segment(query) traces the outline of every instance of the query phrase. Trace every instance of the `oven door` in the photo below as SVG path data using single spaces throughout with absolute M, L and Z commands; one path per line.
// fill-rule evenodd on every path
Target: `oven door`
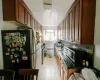
M 66 54 L 73 62 L 75 62 L 75 52 L 70 50 L 68 50 L 67 49 Z

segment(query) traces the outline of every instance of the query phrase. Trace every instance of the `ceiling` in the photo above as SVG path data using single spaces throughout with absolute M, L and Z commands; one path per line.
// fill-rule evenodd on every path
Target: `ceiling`
M 48 11 L 44 10 L 43 1 L 44 0 L 24 0 L 25 2 L 32 12 L 37 21 L 44 26 L 44 29 L 48 29 L 46 28 L 50 29 L 54 29 L 55 27 L 56 26 L 60 23 L 65 16 L 67 12 L 74 0 L 52 0 L 52 6 L 51 10 Z

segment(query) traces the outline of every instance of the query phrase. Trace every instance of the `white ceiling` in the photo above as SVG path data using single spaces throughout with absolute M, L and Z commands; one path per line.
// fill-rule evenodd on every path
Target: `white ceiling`
M 53 28 L 59 24 L 62 20 L 66 14 L 67 12 L 74 0 L 52 0 L 52 7 L 51 11 L 45 11 L 43 5 L 43 0 L 24 0 L 25 2 L 32 12 L 34 16 L 40 23 L 41 24 L 44 26 L 44 30 L 46 28 Z

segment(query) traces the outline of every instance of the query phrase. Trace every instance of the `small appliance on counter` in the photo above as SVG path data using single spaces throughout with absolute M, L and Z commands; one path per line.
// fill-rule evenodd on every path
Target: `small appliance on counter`
M 86 67 L 90 66 L 93 66 L 93 56 L 92 56 L 88 53 L 84 51 L 77 49 L 70 48 L 66 48 L 66 49 L 65 53 L 66 51 L 66 55 L 75 65 L 75 66 L 79 67 L 88 66 Z

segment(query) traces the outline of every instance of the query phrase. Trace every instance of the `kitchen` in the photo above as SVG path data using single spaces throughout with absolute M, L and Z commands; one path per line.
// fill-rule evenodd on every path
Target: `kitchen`
M 93 24 L 87 25 L 86 28 L 87 28 L 87 26 L 89 26 L 88 29 L 86 29 L 88 31 L 84 32 L 85 29 L 84 28 L 82 32 L 83 32 L 82 34 L 83 36 L 81 37 L 81 40 L 80 40 L 81 42 L 79 43 L 88 44 L 89 43 L 89 44 L 96 44 L 96 57 L 98 57 L 97 55 L 100 55 L 98 54 L 98 50 L 99 50 L 99 35 L 98 35 L 99 33 L 98 29 L 99 27 L 97 27 L 95 32 L 95 36 L 94 35 L 95 39 L 93 38 L 93 34 L 94 34 L 93 32 L 94 32 L 94 29 L 90 28 L 89 27 L 92 27 L 93 26 Z M 0 24 L 2 27 L 1 27 L 1 30 L 8 30 L 8 24 L 10 27 L 9 27 L 9 30 L 13 30 L 13 29 L 16 29 L 17 26 L 15 24 L 20 25 L 20 24 L 16 23 L 16 20 L 18 22 L 20 21 L 20 23 L 22 23 L 21 26 L 23 26 L 23 19 L 25 17 L 21 16 L 21 14 L 19 14 L 19 21 L 16 15 L 16 19 L 15 18 L 11 19 L 11 22 L 14 21 L 13 23 L 14 23 L 14 24 L 11 24 L 7 22 L 3 22 L 3 19 L 1 18 L 1 24 Z M 64 31 L 62 30 L 62 28 L 64 28 L 65 31 L 65 27 L 64 26 L 63 27 L 60 27 L 58 26 L 58 28 L 60 28 L 61 29 L 61 31 L 59 30 L 60 31 L 58 35 L 60 35 L 60 36 L 58 36 L 58 39 L 61 39 L 61 38 L 64 39 L 67 36 Z M 80 34 L 78 34 L 76 29 L 75 36 L 74 36 L 73 32 L 74 33 L 73 28 L 71 28 L 72 29 L 72 34 L 71 34 L 71 37 L 69 39 L 71 39 L 72 42 L 74 42 L 74 40 L 76 40 L 76 42 L 79 42 L 79 36 L 78 37 L 74 37 Z M 28 25 L 29 26 L 29 25 L 32 25 L 32 23 L 31 23 L 30 18 L 31 18 L 32 21 L 32 18 L 28 16 L 31 16 L 31 14 L 28 14 L 28 11 L 26 11 L 26 14 L 27 14 L 29 20 L 26 19 L 25 21 L 24 27 L 25 25 Z M 96 65 L 94 65 L 95 67 L 99 69 L 99 65 L 97 64 L 97 62 L 99 60 L 99 58 L 95 58 L 95 61 L 94 61 L 95 63 L 94 64 L 96 64 Z M 98 8 L 99 6 L 98 5 L 99 5 L 99 1 L 97 0 L 97 3 L 96 3 L 97 5 L 96 6 L 98 7 L 96 9 L 97 9 L 97 12 L 96 13 L 98 15 L 99 11 L 98 11 Z M 35 25 L 39 25 L 40 27 L 41 25 L 39 25 L 39 23 L 37 22 L 37 20 L 35 21 L 33 18 L 34 22 L 35 22 Z M 99 17 L 96 16 L 96 19 L 98 19 L 98 21 L 95 22 L 98 24 L 97 26 L 99 25 L 99 22 L 98 21 L 99 21 Z M 20 10 L 20 9 L 23 10 L 23 7 L 21 5 L 19 5 L 21 8 L 19 9 Z M 10 7 L 10 9 L 14 10 L 10 6 L 7 6 L 8 9 Z M 65 22 L 66 20 L 63 19 L 63 22 L 65 26 Z M 40 28 L 36 27 L 36 30 L 40 30 Z M 3 65 L 0 65 L 2 69 L 3 68 Z M 77 21 L 76 21 L 75 25 L 77 25 Z M 3 64 L 2 60 L 1 60 L 1 64 Z M 73 20 L 72 23 L 69 23 L 73 25 Z M 4 12 L 8 14 L 9 11 L 8 12 Z M 15 17 L 15 14 L 12 16 Z M 13 27 L 13 25 L 16 26 L 16 27 Z M 94 39 L 95 43 L 92 40 Z M 95 21 L 90 23 L 94 23 Z M 38 50 L 38 46 L 36 46 Z M 93 20 L 96 20 L 92 18 Z M 91 32 L 89 32 L 89 29 Z M 85 33 L 87 32 L 88 34 Z M 86 38 L 83 37 L 85 36 Z M 97 38 L 96 36 L 98 36 Z M 74 20 L 72 19 L 73 17 L 71 19 Z M 86 17 L 85 20 L 86 20 Z M 31 24 L 28 23 L 31 23 Z M 68 33 L 70 34 L 69 32 Z M 1 59 L 2 59 L 2 56 Z M 25 5 L 24 6 L 25 7 Z M 2 10 L 1 11 L 2 12 Z M 22 13 L 23 14 L 23 12 Z M 90 16 L 92 16 L 90 15 Z M 68 18 L 66 17 L 68 19 Z M 86 24 L 84 23 L 84 24 Z M 67 30 L 69 30 L 67 29 Z M 90 39 L 88 40 L 88 39 Z M 87 42 L 87 41 L 89 41 Z M 1 52 L 1 53 L 3 53 Z M 1 55 L 3 55 L 1 54 Z M 2 3 L 2 2 L 1 2 Z M 94 9 L 94 8 L 93 8 Z M 2 13 L 1 13 L 2 14 Z M 72 13 L 71 13 L 72 14 Z M 91 13 L 92 14 L 92 13 Z M 20 16 L 21 16 L 21 17 Z M 69 16 L 68 16 L 69 17 Z M 26 17 L 27 18 L 27 17 Z M 87 19 L 88 20 L 88 19 Z M 85 22 L 85 21 L 84 21 Z M 87 22 L 87 21 L 86 21 Z M 34 23 L 33 23 L 34 24 Z M 62 24 L 61 24 L 62 25 Z M 92 25 L 92 26 L 91 25 Z M 71 32 L 71 31 L 70 31 Z M 98 31 L 98 32 L 97 31 Z M 91 33 L 92 32 L 92 33 Z M 63 33 L 64 33 L 64 34 Z M 63 35 L 63 36 L 62 35 Z M 1 43 L 2 44 L 2 43 Z M 2 51 L 2 50 L 1 50 Z M 98 59 L 98 60 L 97 60 Z

